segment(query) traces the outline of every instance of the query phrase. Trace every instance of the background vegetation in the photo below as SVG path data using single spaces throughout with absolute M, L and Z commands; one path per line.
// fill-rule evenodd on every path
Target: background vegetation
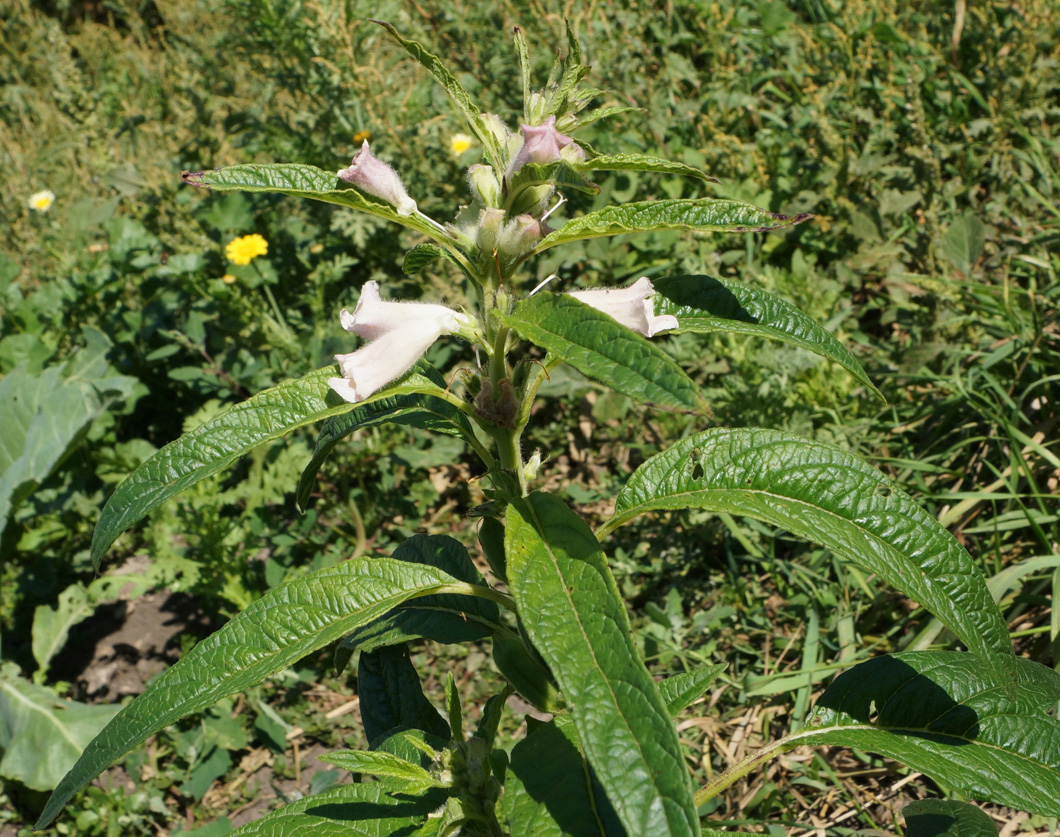
M 463 128 L 441 91 L 365 18 L 386 19 L 445 58 L 482 103 L 514 123 L 521 94 L 510 29 L 524 27 L 543 76 L 563 41 L 563 15 L 533 1 L 491 4 L 288 0 L 48 2 L 9 0 L 0 9 L 0 209 L 4 243 L 0 258 L 0 692 L 60 696 L 97 708 L 126 694 L 102 668 L 116 660 L 146 676 L 145 659 L 171 655 L 285 578 L 367 551 L 386 552 L 413 531 L 450 532 L 470 542 L 477 526 L 464 514 L 481 496 L 456 444 L 387 427 L 362 432 L 325 464 L 311 511 L 298 515 L 291 493 L 312 446 L 312 432 L 292 438 L 183 496 L 115 545 L 104 575 L 95 579 L 86 556 L 95 516 L 116 482 L 154 450 L 226 405 L 350 350 L 336 314 L 372 278 L 391 296 L 461 300 L 449 273 L 403 277 L 400 258 L 413 240 L 349 210 L 262 196 L 211 196 L 180 184 L 180 172 L 244 162 L 301 162 L 338 170 L 366 135 L 432 216 L 451 219 L 468 195 L 463 173 L 477 152 L 453 155 L 449 139 Z M 818 357 L 736 336 L 671 338 L 674 353 L 710 393 L 719 425 L 780 427 L 856 449 L 900 480 L 982 560 L 1022 654 L 1056 664 L 1060 622 L 1049 606 L 1060 581 L 1058 504 L 1060 391 L 1060 25 L 1051 1 L 965 3 L 818 0 L 650 3 L 589 1 L 566 9 L 610 100 L 643 108 L 578 136 L 600 151 L 660 151 L 722 178 L 714 193 L 817 218 L 785 234 L 699 237 L 665 233 L 586 242 L 542 258 L 538 274 L 558 273 L 566 287 L 619 284 L 643 274 L 700 273 L 738 277 L 789 299 L 853 346 L 889 401 L 886 406 Z M 706 723 L 691 706 L 679 728 L 701 779 L 800 721 L 821 682 L 854 657 L 855 634 L 881 652 L 947 641 L 944 633 L 871 577 L 753 522 L 687 513 L 620 530 L 612 561 L 650 664 L 659 674 L 714 661 L 730 664 L 709 700 L 726 721 Z M 336 776 L 308 758 L 315 746 L 359 743 L 355 676 L 335 673 L 321 655 L 266 688 L 162 735 L 79 801 L 50 834 L 136 834 L 172 828 L 213 835 Z M 571 501 L 591 515 L 644 456 L 689 430 L 681 417 L 656 417 L 579 379 L 554 376 L 532 432 Z M 919 786 L 872 755 L 803 753 L 752 776 L 712 814 L 735 824 L 753 814 L 786 828 L 822 827 L 832 834 L 889 823 Z M 10 716 L 0 712 L 0 834 L 21 834 L 42 806 L 48 779 L 28 775 Z M 691 196 L 700 184 L 624 174 L 606 181 L 598 201 Z M 173 627 L 153 650 L 106 647 L 106 637 L 138 611 Z M 493 678 L 481 652 L 424 646 L 417 653 L 464 674 L 465 691 Z M 249 232 L 265 236 L 270 251 L 243 268 L 225 262 L 225 243 Z M 57 197 L 45 213 L 28 208 L 29 195 L 49 188 Z

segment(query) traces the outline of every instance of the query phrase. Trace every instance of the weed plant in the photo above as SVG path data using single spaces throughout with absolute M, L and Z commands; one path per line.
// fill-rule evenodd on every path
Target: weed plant
M 1024 655 L 1054 661 L 1058 630 L 1047 609 L 1057 585 L 1058 382 L 1060 31 L 1050 2 L 981 6 L 809 1 L 797 3 L 583 4 L 570 17 L 591 63 L 607 71 L 598 82 L 644 108 L 579 135 L 600 152 L 653 149 L 725 178 L 714 194 L 817 216 L 795 236 L 682 237 L 668 232 L 574 245 L 536 263 L 537 275 L 590 276 L 595 286 L 684 272 L 737 278 L 790 300 L 851 344 L 890 403 L 885 408 L 816 357 L 742 336 L 681 336 L 674 354 L 707 394 L 722 425 L 781 427 L 862 453 L 887 470 L 980 557 Z M 402 158 L 405 180 L 440 185 L 420 202 L 437 206 L 466 202 L 455 176 L 477 153 L 451 154 L 450 137 L 462 127 L 435 86 L 364 17 L 384 18 L 444 56 L 474 96 L 497 107 L 518 100 L 519 78 L 510 70 L 510 29 L 518 23 L 532 43 L 561 43 L 563 17 L 513 2 L 490 8 L 311 2 L 40 4 L 11 0 L 0 12 L 0 212 L 5 241 L 0 260 L 0 375 L 40 376 L 93 345 L 87 326 L 107 339 L 103 410 L 86 412 L 48 469 L 20 483 L 0 541 L 2 659 L 70 697 L 90 697 L 52 678 L 32 647 L 35 607 L 62 608 L 60 595 L 79 584 L 89 596 L 74 614 L 87 616 L 115 590 L 94 584 L 86 550 L 96 516 L 112 486 L 159 447 L 228 404 L 321 365 L 340 349 L 330 318 L 352 287 L 387 275 L 394 295 L 459 299 L 449 273 L 435 268 L 393 284 L 407 241 L 358 214 L 256 195 L 207 198 L 177 182 L 183 169 L 288 159 L 334 169 L 366 133 Z M 936 625 L 869 576 L 759 523 L 685 512 L 618 531 L 613 567 L 650 663 L 675 672 L 703 663 L 722 642 L 740 650 L 712 699 L 729 729 L 746 728 L 749 747 L 797 726 L 831 670 L 819 660 L 854 662 L 853 635 L 885 651 L 946 641 Z M 340 468 L 328 462 L 310 516 L 296 515 L 288 489 L 312 446 L 307 437 L 255 455 L 233 477 L 200 486 L 119 543 L 116 561 L 147 554 L 156 560 L 139 585 L 190 591 L 219 622 L 285 579 L 397 541 L 481 500 L 458 457 L 399 429 L 365 430 Z M 534 416 L 537 433 L 558 455 L 568 500 L 591 515 L 659 441 L 690 430 L 680 417 L 652 415 L 574 375 L 549 383 L 549 412 Z M 906 791 L 879 759 L 843 756 L 838 769 L 813 756 L 795 782 L 765 771 L 749 776 L 718 813 L 840 828 L 885 819 Z M 183 787 L 196 767 L 162 734 L 163 764 L 144 800 L 101 791 L 70 833 L 106 833 L 101 821 L 127 815 L 144 831 L 179 807 L 205 823 L 224 812 Z M 578 210 L 628 198 L 691 197 L 683 181 L 623 172 Z M 716 746 L 729 732 L 703 723 L 691 708 L 681 738 L 702 753 L 699 779 L 725 769 L 741 755 Z M 44 790 L 6 774 L 3 816 L 11 824 L 31 819 Z M 269 240 L 269 253 L 241 269 L 225 262 L 225 243 L 255 231 Z M 32 212 L 25 201 L 40 188 L 57 194 L 48 212 Z M 532 57 L 543 76 L 553 58 L 541 49 Z M 305 702 L 278 709 L 297 725 Z M 794 710 L 770 697 L 796 691 Z

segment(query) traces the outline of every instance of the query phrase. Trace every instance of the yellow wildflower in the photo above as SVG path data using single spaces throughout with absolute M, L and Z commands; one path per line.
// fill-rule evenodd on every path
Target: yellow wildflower
M 46 212 L 53 204 L 56 196 L 51 190 L 42 190 L 31 195 L 28 202 L 29 208 L 38 212 Z
M 371 132 L 367 129 L 359 131 L 353 135 L 353 142 L 358 145 L 371 138 Z
M 234 275 L 225 273 L 225 275 L 221 277 L 221 281 L 225 283 L 230 285 L 236 283 L 236 278 Z
M 237 265 L 248 265 L 255 257 L 267 254 L 268 248 L 267 242 L 260 234 L 253 234 L 231 240 L 224 250 L 228 260 Z
M 474 139 L 470 136 L 462 133 L 457 133 L 452 136 L 450 140 L 450 151 L 455 156 L 459 156 L 471 148 L 474 143 Z

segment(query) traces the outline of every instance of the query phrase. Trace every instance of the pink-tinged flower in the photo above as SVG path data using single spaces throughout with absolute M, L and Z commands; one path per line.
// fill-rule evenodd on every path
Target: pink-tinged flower
M 417 204 L 408 194 L 397 172 L 390 166 L 371 154 L 367 140 L 365 140 L 348 168 L 339 171 L 336 176 L 367 193 L 383 199 L 395 207 L 399 215 L 408 216 L 417 211 Z
M 526 163 L 547 164 L 561 159 L 574 160 L 584 159 L 585 153 L 571 138 L 560 133 L 555 126 L 556 119 L 554 115 L 547 118 L 544 123 L 538 126 L 520 125 L 524 143 L 512 161 L 508 170 L 509 176 L 515 173 Z
M 675 329 L 679 327 L 678 319 L 671 315 L 656 315 L 653 300 L 655 293 L 652 283 L 647 277 L 642 277 L 630 286 L 616 289 L 601 289 L 570 292 L 569 295 L 609 316 L 631 329 L 648 337 L 652 337 L 662 331 Z
M 335 355 L 343 377 L 329 378 L 330 387 L 345 400 L 353 403 L 363 400 L 410 370 L 439 336 L 474 327 L 469 318 L 443 305 L 381 301 L 378 282 L 370 281 L 365 284 L 354 312 L 343 309 L 339 316 L 343 328 L 371 342 L 351 353 Z

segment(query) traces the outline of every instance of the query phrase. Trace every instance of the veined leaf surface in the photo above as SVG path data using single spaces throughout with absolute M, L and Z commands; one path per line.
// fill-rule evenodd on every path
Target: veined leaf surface
M 670 713 L 632 641 L 626 611 L 599 544 L 585 523 L 555 496 L 535 493 L 508 506 L 506 540 L 509 580 L 521 620 L 531 640 L 555 676 L 568 705 L 584 751 L 621 822 L 631 835 L 699 835 L 699 822 L 693 802 L 689 775 Z
M 438 389 L 433 383 L 413 372 L 363 402 L 351 405 L 331 394 L 326 380 L 337 375 L 336 367 L 325 367 L 298 379 L 285 382 L 234 406 L 159 450 L 124 480 L 108 500 L 93 534 L 92 559 L 96 568 L 107 549 L 120 534 L 171 497 L 228 466 L 257 446 L 281 437 L 302 426 L 353 410 L 383 399 L 401 395 L 430 393 Z
M 384 558 L 361 558 L 306 575 L 273 590 L 238 614 L 217 632 L 203 640 L 175 664 L 149 683 L 145 691 L 127 706 L 95 737 L 52 795 L 36 826 L 40 829 L 49 823 L 75 793 L 136 745 L 174 721 L 206 708 L 224 697 L 245 690 L 315 650 L 381 616 L 405 600 L 418 596 L 445 592 L 468 593 L 476 586 L 463 583 L 432 567 Z
M 1060 697 L 1060 674 L 1045 666 L 1023 658 L 1016 659 L 1016 687 L 1014 695 L 992 679 L 975 656 L 960 652 L 931 651 L 901 653 L 869 660 L 838 676 L 818 701 L 799 737 L 800 742 L 854 747 L 894 758 L 967 796 L 1047 816 L 1060 816 L 1060 723 L 1048 713 Z
M 695 384 L 668 354 L 645 338 L 603 313 L 570 296 L 543 292 L 524 299 L 505 320 L 518 334 L 560 358 L 584 374 L 634 399 L 670 410 L 709 414 L 709 408 Z
M 883 396 L 869 378 L 855 356 L 820 324 L 786 301 L 741 282 L 700 275 L 680 275 L 653 280 L 655 314 L 676 316 L 680 325 L 674 332 L 689 331 L 703 333 L 718 331 L 743 334 L 779 340 L 810 351 L 839 364 L 882 400 Z
M 772 430 L 717 428 L 685 438 L 639 466 L 619 493 L 613 517 L 600 530 L 601 535 L 648 511 L 696 508 L 752 517 L 780 526 L 865 567 L 932 611 L 975 653 L 998 679 L 1011 680 L 1015 660 L 1005 621 L 992 598 L 980 569 L 964 548 L 924 510 L 887 477 L 860 458 L 837 447 Z
M 791 216 L 776 214 L 742 202 L 725 199 L 700 198 L 647 201 L 606 207 L 569 220 L 560 228 L 543 238 L 534 249 L 535 255 L 560 243 L 626 233 L 670 229 L 712 232 L 763 232 L 775 230 L 801 223 L 812 216 L 807 213 Z

